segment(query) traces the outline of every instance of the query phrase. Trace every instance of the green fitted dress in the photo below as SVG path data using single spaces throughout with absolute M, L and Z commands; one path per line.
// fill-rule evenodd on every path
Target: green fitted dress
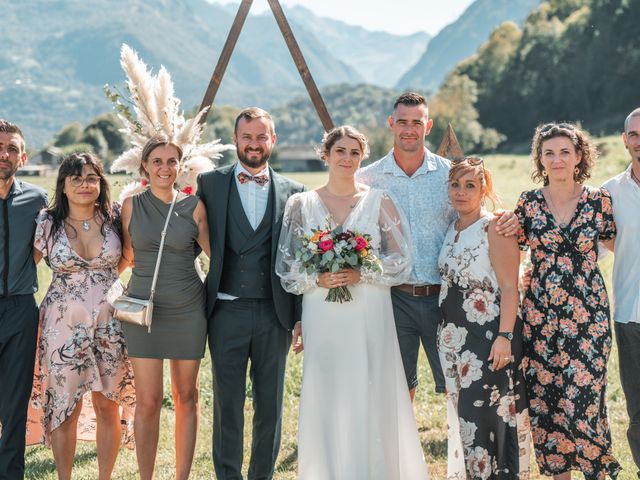
M 152 324 L 150 332 L 144 327 L 123 323 L 129 357 L 167 359 L 201 359 L 204 355 L 207 327 L 205 308 L 206 302 L 204 287 L 194 265 L 198 228 L 192 216 L 198 202 L 198 197 L 179 195 L 168 228 L 156 286 Z M 128 226 L 134 252 L 134 266 L 128 289 L 129 295 L 136 298 L 149 298 L 150 290 L 163 228 L 170 205 L 154 196 L 149 189 L 133 197 L 132 217 Z

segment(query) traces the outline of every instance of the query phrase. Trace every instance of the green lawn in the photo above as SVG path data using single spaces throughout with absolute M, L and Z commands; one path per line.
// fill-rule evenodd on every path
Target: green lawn
M 433 386 L 423 353 L 419 365 L 419 376 L 421 383 L 416 396 L 415 409 L 420 433 L 432 480 L 446 479 L 447 432 L 444 399 L 433 393 Z M 290 480 L 296 478 L 296 436 L 299 390 L 301 377 L 302 357 L 290 354 L 286 375 L 287 381 L 285 394 L 282 445 L 275 476 L 276 480 Z M 530 177 L 530 162 L 526 156 L 495 155 L 485 157 L 485 163 L 494 174 L 496 188 L 502 199 L 505 208 L 512 209 L 520 192 L 533 187 Z M 624 400 L 619 380 L 617 352 L 614 348 L 609 365 L 609 409 L 613 432 L 614 452 L 625 469 L 619 478 L 624 480 L 635 478 L 635 470 L 625 435 L 627 419 Z M 214 477 L 210 456 L 212 424 L 212 396 L 210 362 L 208 356 L 203 362 L 200 381 L 201 387 L 201 426 L 192 476 L 195 479 L 210 479 Z M 599 185 L 605 180 L 625 168 L 628 157 L 617 137 L 606 137 L 598 142 L 604 154 L 595 171 L 590 184 Z M 174 479 L 174 455 L 172 426 L 174 417 L 169 393 L 163 413 L 161 438 L 157 461 L 157 479 Z M 51 451 L 42 447 L 32 447 L 27 450 L 27 479 L 52 480 L 56 478 Z M 97 463 L 94 443 L 84 443 L 79 445 L 73 479 L 95 479 L 97 474 Z M 122 450 L 113 477 L 119 479 L 135 479 L 137 470 L 134 451 Z M 290 175 L 311 188 L 320 184 L 326 179 L 326 173 Z M 250 429 L 252 410 L 250 401 L 246 405 L 245 467 L 247 462 L 251 436 Z M 38 267 L 42 286 L 37 298 L 42 298 L 50 278 L 47 267 L 43 264 Z M 602 269 L 609 284 L 611 276 L 612 256 L 602 262 Z M 112 177 L 116 191 L 127 181 L 123 176 Z M 41 184 L 51 190 L 53 179 L 38 179 L 34 182 Z M 248 386 L 246 395 L 250 399 L 251 392 Z M 534 473 L 532 479 L 543 478 Z

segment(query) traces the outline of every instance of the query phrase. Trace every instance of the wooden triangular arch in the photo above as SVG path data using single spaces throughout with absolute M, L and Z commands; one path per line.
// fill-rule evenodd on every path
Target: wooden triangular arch
M 314 80 L 281 6 L 278 0 L 267 0 L 288 48 L 323 126 L 326 132 L 335 127 L 333 122 L 319 90 Z M 200 110 L 212 106 L 232 54 L 252 4 L 254 0 L 242 0 L 235 18 L 219 58 L 200 106 Z M 451 125 L 449 123 L 446 134 L 437 151 L 438 155 L 454 160 L 463 158 L 464 155 Z M 200 119 L 201 124 L 205 124 L 209 111 L 209 109 Z
M 289 24 L 278 0 L 267 0 L 293 59 L 326 132 L 331 130 L 334 125 L 323 99 L 317 87 Z M 219 87 L 251 6 L 254 0 L 242 0 L 226 41 L 201 104 L 200 110 L 206 107 L 210 107 L 213 103 Z M 201 117 L 201 123 L 206 122 L 208 111 Z
M 452 161 L 462 160 L 464 158 L 464 154 L 451 124 L 449 122 L 446 133 L 436 153 L 438 155 L 448 159 Z

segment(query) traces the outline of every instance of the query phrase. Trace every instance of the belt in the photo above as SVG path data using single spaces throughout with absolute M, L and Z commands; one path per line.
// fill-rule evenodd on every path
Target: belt
M 440 292 L 441 287 L 439 284 L 423 285 L 402 284 L 397 286 L 391 287 L 410 294 L 415 297 L 422 297 L 438 295 Z

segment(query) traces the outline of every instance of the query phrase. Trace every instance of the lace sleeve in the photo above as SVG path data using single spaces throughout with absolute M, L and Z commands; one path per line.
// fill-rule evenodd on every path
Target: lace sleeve
M 299 295 L 304 293 L 315 287 L 318 276 L 316 272 L 309 274 L 301 270 L 301 262 L 296 259 L 296 253 L 302 246 L 301 238 L 303 234 L 311 232 L 305 232 L 305 221 L 302 210 L 304 194 L 295 194 L 289 198 L 286 204 L 277 251 L 275 268 L 276 274 L 280 277 L 282 286 L 287 292 Z
M 384 191 L 381 196 L 378 224 L 380 235 L 380 245 L 377 253 L 382 268 L 380 272 L 365 268 L 361 269 L 361 282 L 380 284 L 391 286 L 406 283 L 410 275 L 413 264 L 411 239 L 408 223 L 404 216 L 396 206 L 391 196 Z

